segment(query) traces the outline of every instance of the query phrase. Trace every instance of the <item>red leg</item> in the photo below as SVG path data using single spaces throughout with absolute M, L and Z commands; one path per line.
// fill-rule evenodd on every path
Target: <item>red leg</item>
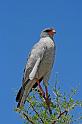
M 45 88 L 46 92 L 46 96 L 45 97 L 45 93 L 42 88 L 38 79 L 36 79 L 36 81 L 38 84 L 40 93 L 43 97 L 44 98 L 49 110 L 49 113 L 52 114 L 52 110 L 50 108 L 50 104 L 51 100 L 49 98 L 48 93 L 48 89 L 46 85 Z
M 46 101 L 47 107 L 48 105 L 49 113 L 52 114 L 52 111 L 50 107 L 50 103 L 51 101 L 48 95 L 48 90 L 47 86 L 45 86 L 46 94 L 46 99 L 45 99 Z
M 48 90 L 47 86 L 45 86 L 46 94 L 46 98 L 48 98 Z
M 44 97 L 45 97 L 45 93 L 42 88 L 38 79 L 35 81 L 38 83 L 40 94 Z

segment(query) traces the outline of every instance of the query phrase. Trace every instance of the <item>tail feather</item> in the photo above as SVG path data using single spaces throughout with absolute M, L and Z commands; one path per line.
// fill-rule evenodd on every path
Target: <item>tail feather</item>
M 16 98 L 16 102 L 19 102 L 20 100 L 21 95 L 22 91 L 22 87 L 21 87 L 18 92 Z
M 22 106 L 24 106 L 26 99 L 29 94 L 32 90 L 32 88 L 36 88 L 38 85 L 36 81 L 34 80 L 32 80 L 32 81 L 28 79 L 24 84 L 23 87 L 22 86 L 18 92 L 17 96 L 16 97 L 16 102 L 18 102 L 17 107 L 18 108 Z M 38 81 L 41 82 L 43 78 L 42 78 Z
M 17 103 L 18 101 L 17 108 L 24 106 L 26 99 L 30 92 L 33 86 L 34 82 L 29 80 L 26 82 L 25 82 L 24 86 L 20 88 L 20 89 L 17 95 L 16 99 Z
M 16 102 L 19 102 L 21 99 L 23 95 L 23 92 L 25 88 L 29 81 L 29 79 L 28 79 L 19 90 L 16 97 Z
M 29 78 L 19 90 L 16 97 L 16 102 L 18 102 L 17 107 L 17 109 L 20 105 L 21 100 L 23 96 L 25 88 L 29 81 Z

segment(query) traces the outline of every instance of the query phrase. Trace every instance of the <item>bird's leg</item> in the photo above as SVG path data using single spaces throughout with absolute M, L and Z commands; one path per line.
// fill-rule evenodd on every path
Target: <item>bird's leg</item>
M 45 100 L 49 110 L 49 113 L 52 114 L 52 111 L 50 107 L 51 98 L 50 97 L 48 94 L 48 89 L 46 85 L 45 87 L 46 92 L 46 96 Z
M 47 86 L 45 86 L 46 94 L 46 99 L 48 99 L 48 90 Z
M 40 94 L 45 98 L 45 93 L 42 88 L 38 79 L 36 79 L 36 81 L 39 87 Z
M 43 96 L 43 97 L 45 100 L 47 106 L 50 114 L 52 114 L 52 109 L 51 111 L 50 105 L 51 99 L 50 99 L 48 94 L 48 90 L 47 86 L 45 86 L 46 94 L 45 96 L 45 93 L 42 88 L 38 79 L 36 79 L 36 81 L 39 87 L 40 95 Z

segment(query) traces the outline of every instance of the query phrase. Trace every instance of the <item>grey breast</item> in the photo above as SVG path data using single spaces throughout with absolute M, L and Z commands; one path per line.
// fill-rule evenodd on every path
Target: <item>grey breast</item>
M 45 42 L 46 50 L 43 57 L 41 62 L 39 66 L 38 73 L 37 71 L 37 76 L 40 78 L 44 77 L 47 73 L 51 71 L 53 65 L 54 59 L 54 43 L 51 38 L 47 37 L 48 38 L 44 38 Z M 53 46 L 51 44 L 52 42 Z
M 54 58 L 54 46 L 51 46 L 51 43 L 53 43 L 53 40 L 51 38 L 47 37 L 45 38 L 41 38 L 40 41 L 36 44 L 34 46 L 31 52 L 26 65 L 24 77 L 24 81 L 28 79 L 29 75 L 31 72 L 38 58 L 38 57 L 42 58 L 38 68 L 38 70 L 35 77 L 36 78 L 40 79 L 41 78 L 45 76 L 47 72 L 48 73 L 51 69 L 53 64 Z M 45 53 L 44 51 L 45 49 Z

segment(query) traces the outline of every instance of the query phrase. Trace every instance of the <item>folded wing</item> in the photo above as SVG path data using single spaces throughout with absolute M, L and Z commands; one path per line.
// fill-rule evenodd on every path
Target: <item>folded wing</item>
M 42 60 L 46 50 L 46 48 L 45 44 L 41 43 L 38 42 L 33 48 L 28 59 L 25 69 L 24 74 L 22 86 L 19 91 L 17 95 L 16 101 L 18 102 L 18 107 L 21 106 L 23 106 L 29 93 L 35 84 L 36 83 L 35 79 L 34 79 L 36 74 L 39 67 L 39 65 Z

